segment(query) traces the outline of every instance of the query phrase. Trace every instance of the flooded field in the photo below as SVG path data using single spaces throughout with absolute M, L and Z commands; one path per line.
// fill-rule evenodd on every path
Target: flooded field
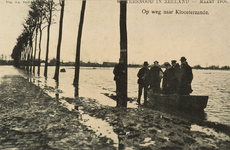
M 212 122 L 216 122 L 227 125 L 230 125 L 230 101 L 229 103 L 230 95 L 230 81 L 229 74 L 230 76 L 230 71 L 204 70 L 193 70 L 194 78 L 192 85 L 193 91 L 192 95 L 208 95 L 209 99 L 208 104 L 205 110 L 205 114 L 204 119 Z M 102 105 L 116 106 L 116 102 L 107 97 L 102 93 L 114 93 L 115 89 L 115 83 L 113 80 L 113 68 L 90 68 L 82 67 L 80 70 L 80 89 L 79 93 L 81 97 L 85 97 L 95 99 L 99 101 Z M 1 73 L 0 77 L 4 76 L 4 74 L 19 74 L 23 76 L 38 85 L 42 88 L 53 97 L 58 92 L 60 98 L 65 97 L 73 98 L 75 90 L 73 85 L 72 85 L 74 77 L 74 67 L 60 67 L 66 69 L 66 73 L 60 73 L 60 79 L 58 87 L 53 79 L 55 67 L 48 67 L 48 77 L 46 81 L 43 76 L 43 72 L 44 68 L 41 68 L 41 77 L 25 74 L 22 70 L 18 70 L 11 66 L 0 66 Z M 137 76 L 138 68 L 128 68 L 128 96 L 137 99 Z M 128 103 L 128 107 L 138 107 L 133 103 Z

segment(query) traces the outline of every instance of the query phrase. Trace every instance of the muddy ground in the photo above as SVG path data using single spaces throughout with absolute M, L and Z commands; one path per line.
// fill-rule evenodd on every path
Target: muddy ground
M 178 150 L 183 149 L 187 150 L 192 149 L 211 150 L 215 149 L 226 150 L 230 149 L 229 127 L 218 125 L 225 130 L 216 130 L 217 124 L 204 122 L 198 125 L 189 119 L 141 106 L 137 108 L 119 109 L 101 105 L 95 100 L 84 98 L 61 98 L 76 107 L 72 110 L 67 109 L 57 98 L 53 98 L 48 95 L 40 88 L 36 86 L 27 79 L 17 76 L 6 76 L 1 79 L 0 90 L 0 149 L 89 149 L 93 149 L 97 150 L 106 149 L 139 149 L 146 150 L 151 149 Z M 82 112 L 94 118 L 97 118 L 109 123 L 113 128 L 113 132 L 115 132 L 118 140 L 117 144 L 114 140 L 102 134 L 98 135 L 89 125 L 84 124 L 82 118 Z

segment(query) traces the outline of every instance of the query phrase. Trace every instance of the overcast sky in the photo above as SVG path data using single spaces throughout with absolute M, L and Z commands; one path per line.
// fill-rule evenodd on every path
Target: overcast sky
M 187 4 L 127 4 L 127 21 L 128 43 L 128 63 L 136 63 L 140 64 L 147 60 L 151 64 L 157 59 L 161 64 L 172 59 L 179 60 L 181 56 L 185 56 L 191 66 L 199 64 L 203 66 L 217 65 L 221 66 L 226 65 L 230 65 L 230 29 L 229 25 L 230 21 L 230 4 L 199 4 L 199 0 L 191 2 Z M 119 58 L 119 44 L 120 40 L 119 35 L 119 14 L 120 4 L 115 0 L 108 1 L 102 0 L 89 0 L 86 5 L 85 19 L 83 27 L 81 51 L 81 61 L 101 62 L 106 61 L 117 62 Z M 0 30 L 0 53 L 9 56 L 12 52 L 12 50 L 16 43 L 16 39 L 22 32 L 22 24 L 27 16 L 28 8 L 27 4 L 23 4 L 23 0 L 20 0 L 21 4 L 15 4 L 15 0 L 11 0 L 12 4 L 7 3 L 5 0 L 0 0 L 0 19 L 1 23 Z M 66 0 L 64 19 L 63 36 L 61 52 L 61 60 L 68 61 L 74 61 L 75 59 L 77 37 L 81 5 L 81 1 L 77 0 Z M 56 12 L 56 17 L 54 17 L 57 23 L 51 26 L 51 37 L 49 59 L 56 57 L 56 50 L 58 34 L 59 16 L 60 12 Z M 175 14 L 175 10 L 208 11 L 209 15 L 189 15 Z M 46 29 L 43 29 L 43 41 L 42 59 L 45 59 L 46 43 Z M 153 14 L 142 14 L 143 10 L 154 11 L 161 11 L 161 15 Z M 164 10 L 173 11 L 173 14 L 163 14 Z

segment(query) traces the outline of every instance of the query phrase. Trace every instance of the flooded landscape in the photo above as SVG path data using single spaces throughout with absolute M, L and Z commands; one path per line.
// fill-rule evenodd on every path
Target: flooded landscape
M 205 95 L 209 96 L 207 107 L 205 109 L 205 118 L 209 121 L 230 125 L 230 105 L 229 101 L 230 95 L 230 81 L 229 77 L 230 73 L 229 71 L 209 70 L 193 70 L 194 78 L 192 84 L 193 91 L 192 95 Z M 112 106 L 116 106 L 116 102 L 106 96 L 102 93 L 115 94 L 115 83 L 113 79 L 113 68 L 102 68 L 82 67 L 80 71 L 79 97 L 85 97 L 90 98 L 98 100 L 102 104 Z M 7 69 L 1 68 L 4 72 L 14 72 L 21 75 L 26 78 L 29 78 L 31 82 L 39 86 L 52 96 L 55 97 L 56 92 L 59 91 L 59 97 L 66 97 L 73 98 L 74 96 L 75 89 L 72 84 L 74 77 L 74 67 L 60 67 L 66 69 L 66 72 L 60 74 L 59 85 L 57 91 L 55 80 L 53 80 L 54 73 L 55 67 L 49 67 L 47 80 L 42 76 L 43 72 L 42 72 L 40 77 L 32 75 L 28 75 L 21 70 L 13 71 L 15 68 L 8 67 Z M 135 99 L 137 99 L 138 86 L 137 81 L 137 73 L 139 68 L 128 68 L 128 97 Z M 128 103 L 128 107 L 137 107 L 136 103 Z M 41 71 L 45 69 L 41 68 Z
M 72 84 L 74 75 L 74 67 L 60 67 L 66 69 L 66 72 L 60 74 L 59 85 L 52 79 L 55 67 L 49 67 L 47 80 L 41 76 L 40 77 L 25 73 L 24 70 L 18 69 L 11 66 L 0 66 L 1 73 L 0 80 L 1 84 L 7 85 L 6 88 L 11 88 L 14 94 L 19 95 L 15 100 L 10 98 L 2 103 L 1 108 L 7 103 L 10 108 L 13 103 L 18 104 L 16 101 L 21 100 L 22 96 L 19 91 L 25 92 L 26 86 L 21 89 L 11 86 L 20 81 L 18 76 L 24 77 L 25 81 L 36 86 L 27 91 L 27 93 L 34 92 L 37 98 L 28 96 L 28 104 L 23 104 L 23 108 L 30 106 L 27 111 L 19 112 L 20 107 L 15 106 L 13 113 L 1 116 L 3 120 L 10 120 L 1 125 L 1 130 L 2 136 L 9 132 L 8 139 L 7 138 L 0 142 L 4 145 L 0 148 L 10 147 L 23 148 L 27 142 L 21 142 L 14 144 L 11 143 L 10 135 L 19 136 L 18 131 L 25 139 L 27 134 L 36 133 L 32 136 L 35 141 L 30 147 L 37 147 L 50 149 L 55 148 L 73 148 L 77 146 L 76 141 L 81 140 L 79 142 L 83 149 L 85 147 L 97 149 L 107 148 L 112 149 L 135 149 L 136 147 L 140 149 L 146 147 L 152 149 L 176 148 L 178 149 L 203 147 L 213 149 L 220 147 L 226 149 L 230 140 L 229 135 L 229 127 L 230 123 L 229 116 L 229 105 L 228 100 L 230 92 L 228 88 L 230 84 L 228 77 L 229 71 L 203 70 L 193 70 L 194 78 L 192 85 L 193 89 L 193 95 L 209 95 L 209 100 L 207 106 L 202 114 L 187 114 L 176 110 L 172 111 L 160 110 L 152 110 L 136 104 L 137 94 L 137 75 L 138 68 L 129 68 L 128 77 L 128 96 L 134 100 L 128 102 L 128 107 L 125 113 L 116 109 L 116 102 L 112 99 L 104 95 L 115 94 L 115 84 L 113 80 L 113 68 L 102 68 L 82 67 L 80 70 L 80 83 L 79 98 L 74 98 L 75 89 Z M 18 113 L 16 118 L 23 120 L 27 118 L 30 113 L 35 113 L 34 119 L 30 124 L 25 126 L 24 121 L 18 121 L 17 125 L 14 125 L 14 118 L 12 121 L 9 117 L 15 113 L 14 111 Z M 49 140 L 39 144 L 36 142 L 44 140 L 43 130 L 47 130 Z M 48 101 L 40 100 L 42 91 L 48 94 L 45 99 L 51 99 Z M 43 114 L 47 117 L 47 121 L 39 119 L 38 114 Z M 42 106 L 45 101 L 50 103 L 46 107 Z M 7 112 L 7 107 L 2 110 L 3 114 Z M 54 120 L 58 121 L 54 125 Z M 98 141 L 99 145 L 94 143 Z M 24 119 L 23 115 L 27 116 Z M 15 80 L 17 82 L 11 83 Z

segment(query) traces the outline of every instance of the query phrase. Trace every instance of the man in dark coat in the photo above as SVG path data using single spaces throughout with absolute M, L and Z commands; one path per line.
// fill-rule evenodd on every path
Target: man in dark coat
M 123 91 L 122 89 L 123 85 L 125 82 L 124 80 L 126 72 L 125 69 L 124 64 L 124 60 L 120 58 L 119 61 L 119 63 L 115 65 L 113 72 L 114 76 L 114 79 L 116 83 L 116 92 L 117 96 Z
M 161 78 L 160 74 L 163 74 L 163 72 L 161 68 L 159 66 L 159 62 L 157 61 L 155 61 L 154 64 L 153 68 L 152 66 L 149 73 L 150 83 L 150 88 L 152 89 L 153 93 L 159 93 L 160 91 L 160 86 Z
M 172 60 L 171 63 L 172 67 L 170 69 L 170 82 L 169 80 L 170 84 L 170 94 L 173 94 L 178 92 L 179 80 L 180 68 L 179 64 L 176 63 L 176 60 Z
M 179 91 L 178 93 L 182 95 L 189 95 L 189 93 L 192 93 L 191 83 L 193 79 L 193 76 L 192 69 L 188 64 L 186 60 L 188 60 L 184 57 L 181 57 L 180 62 L 181 60 L 181 75 L 179 87 Z
M 148 101 L 147 100 L 147 94 L 149 83 L 149 78 L 148 80 L 149 74 L 148 63 L 146 60 L 144 63 L 144 66 L 139 70 L 137 75 L 138 79 L 138 85 L 139 83 L 138 90 L 138 97 L 137 101 L 139 105 L 140 103 L 140 101 L 142 93 L 142 89 L 144 88 L 144 102 Z
M 166 68 L 165 72 L 164 70 L 163 81 L 162 85 L 163 89 L 163 94 L 171 94 L 170 84 L 171 76 L 172 75 L 171 72 L 172 72 L 171 69 L 172 69 L 169 63 L 167 62 L 165 62 L 164 65 Z

